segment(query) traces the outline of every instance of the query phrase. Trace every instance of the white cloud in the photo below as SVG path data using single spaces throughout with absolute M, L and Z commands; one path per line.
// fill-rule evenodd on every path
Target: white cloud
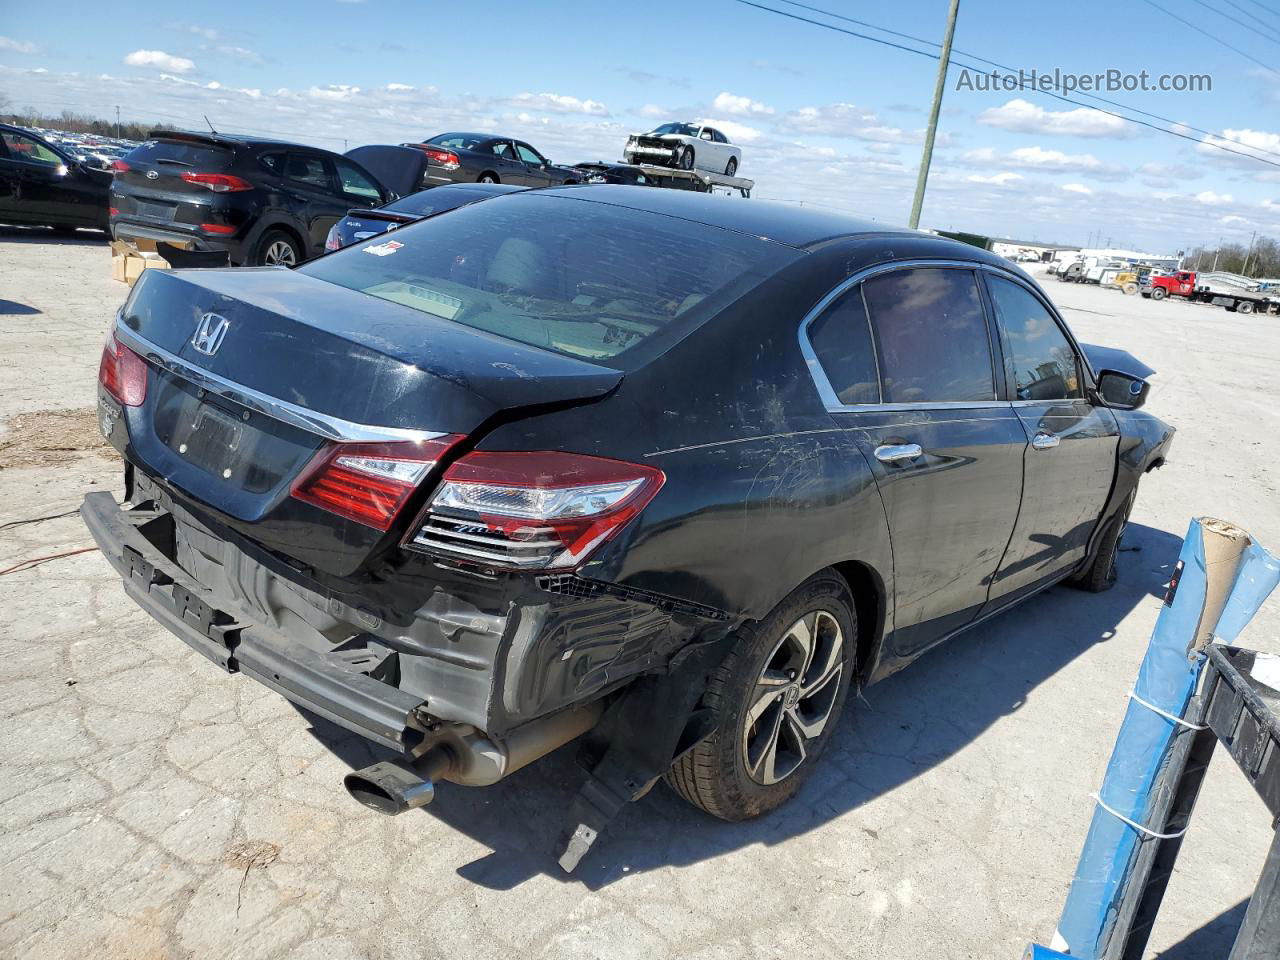
M 1220 218 L 1219 222 L 1225 225 L 1236 224 L 1247 224 L 1249 221 L 1244 217 L 1236 215 L 1227 215 Z
M 221 45 L 217 47 L 218 52 L 226 56 L 247 64 L 258 65 L 263 63 L 264 59 L 260 54 L 250 49 L 238 46 L 225 45 Z
M 1139 173 L 1148 177 L 1165 180 L 1180 180 L 1199 179 L 1204 175 L 1202 169 L 1186 164 L 1167 164 L 1147 163 L 1138 168 Z
M 590 99 L 581 99 L 572 96 L 549 93 L 534 94 L 528 93 L 521 93 L 510 99 L 513 104 L 524 109 L 542 112 L 570 114 L 583 114 L 593 116 L 608 116 L 608 110 L 604 104 Z
M 922 143 L 924 136 L 924 130 L 911 131 L 885 124 L 873 110 L 848 103 L 837 103 L 820 106 L 807 106 L 786 114 L 781 123 L 788 131 L 841 138 L 846 137 L 867 141 L 900 144 Z M 945 131 L 940 131 L 935 139 L 938 146 L 950 146 L 951 136 Z
M 866 148 L 868 152 L 884 155 L 895 155 L 899 153 L 899 146 L 893 143 L 881 142 L 870 142 Z
M 1021 174 L 1010 172 L 1004 172 L 987 176 L 983 175 L 971 175 L 966 178 L 968 182 L 1003 186 L 1023 179 Z
M 736 116 L 765 115 L 771 115 L 775 113 L 774 108 L 758 101 L 753 100 L 747 97 L 721 92 L 713 101 L 712 108 L 718 113 Z
M 1068 192 L 1085 195 L 1091 195 L 1095 192 L 1090 188 L 1082 184 L 1076 183 L 1067 183 L 1061 185 L 1061 189 Z
M 960 158 L 963 163 L 978 165 L 995 165 L 1011 168 L 1053 172 L 1080 173 L 1106 180 L 1118 180 L 1127 178 L 1128 172 L 1125 168 L 1104 163 L 1091 154 L 1068 154 L 1062 151 L 1045 149 L 1039 146 L 1030 146 L 1015 149 L 1003 155 L 989 147 L 966 151 Z
M 1001 106 L 983 111 L 976 118 L 980 124 L 1017 132 L 1088 137 L 1127 137 L 1135 134 L 1138 129 L 1117 117 L 1084 107 L 1066 111 L 1052 111 L 1016 97 Z
M 414 86 L 401 83 L 388 83 L 385 88 L 388 92 L 411 92 L 415 90 Z
M 130 66 L 141 67 L 153 67 L 166 71 L 178 74 L 192 72 L 195 68 L 194 62 L 186 58 L 174 56 L 162 51 L 139 49 L 125 56 L 123 63 Z
M 651 104 L 646 104 L 637 111 L 641 116 L 655 118 L 668 115 L 669 111 L 657 105 Z
M 311 98 L 338 102 L 351 100 L 360 93 L 361 88 L 357 86 L 331 84 L 324 87 L 311 86 L 306 94 Z
M 1195 195 L 1193 199 L 1200 203 L 1208 205 L 1221 205 L 1233 203 L 1233 197 L 1229 194 L 1222 194 L 1207 190 Z
M 20 41 L 4 36 L 0 36 L 0 50 L 8 51 L 23 54 L 34 54 L 38 52 L 38 48 L 35 44 L 28 41 Z
M 759 140 L 763 135 L 760 130 L 738 122 L 721 119 L 709 118 L 699 118 L 698 123 L 709 125 L 721 130 L 731 142 L 746 143 L 751 143 Z
M 1274 163 L 1280 163 L 1280 133 L 1241 128 L 1223 130 L 1223 136 L 1205 136 L 1196 147 L 1197 151 L 1205 156 L 1261 173 L 1265 172 L 1264 167 L 1257 159 L 1261 159 Z

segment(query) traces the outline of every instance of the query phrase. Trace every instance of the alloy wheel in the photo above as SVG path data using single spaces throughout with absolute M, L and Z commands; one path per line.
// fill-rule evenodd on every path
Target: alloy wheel
M 808 744 L 820 736 L 831 718 L 840 687 L 839 679 L 843 666 L 844 637 L 838 622 L 829 612 L 813 611 L 796 621 L 784 634 L 767 659 L 755 683 L 744 720 L 741 738 L 742 760 L 749 777 L 763 785 L 775 784 L 794 773 L 808 757 Z
M 263 259 L 265 265 L 281 265 L 289 267 L 295 266 L 297 262 L 296 254 L 291 244 L 282 239 L 274 241 L 267 247 Z

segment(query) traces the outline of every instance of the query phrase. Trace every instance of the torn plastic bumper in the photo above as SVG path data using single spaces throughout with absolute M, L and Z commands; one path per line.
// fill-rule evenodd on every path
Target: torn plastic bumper
M 303 707 L 376 742 L 400 751 L 409 748 L 421 737 L 414 718 L 424 700 L 357 671 L 349 662 L 313 651 L 285 637 L 262 632 L 214 606 L 213 594 L 160 552 L 138 528 L 159 518 L 155 512 L 141 511 L 135 515 L 121 510 L 107 491 L 87 494 L 80 514 L 103 554 L 122 576 L 128 596 L 177 637 L 227 671 L 245 673 Z

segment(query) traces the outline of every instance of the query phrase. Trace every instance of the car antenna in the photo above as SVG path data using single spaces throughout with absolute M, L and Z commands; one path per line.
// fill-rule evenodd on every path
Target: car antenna
M 202 115 L 210 129 L 213 134 L 217 135 L 217 132 L 213 125 L 209 120 L 208 115 Z

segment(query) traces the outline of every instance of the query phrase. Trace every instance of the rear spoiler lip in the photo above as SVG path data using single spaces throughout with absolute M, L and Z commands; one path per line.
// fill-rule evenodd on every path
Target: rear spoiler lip
M 147 140 L 166 140 L 193 143 L 203 143 L 225 148 L 242 147 L 246 145 L 245 141 L 236 137 L 212 133 L 207 133 L 158 129 L 149 131 L 147 135 Z
M 411 223 L 423 218 L 421 216 L 390 211 L 374 208 L 351 208 L 345 216 L 363 219 L 374 219 L 398 223 Z

